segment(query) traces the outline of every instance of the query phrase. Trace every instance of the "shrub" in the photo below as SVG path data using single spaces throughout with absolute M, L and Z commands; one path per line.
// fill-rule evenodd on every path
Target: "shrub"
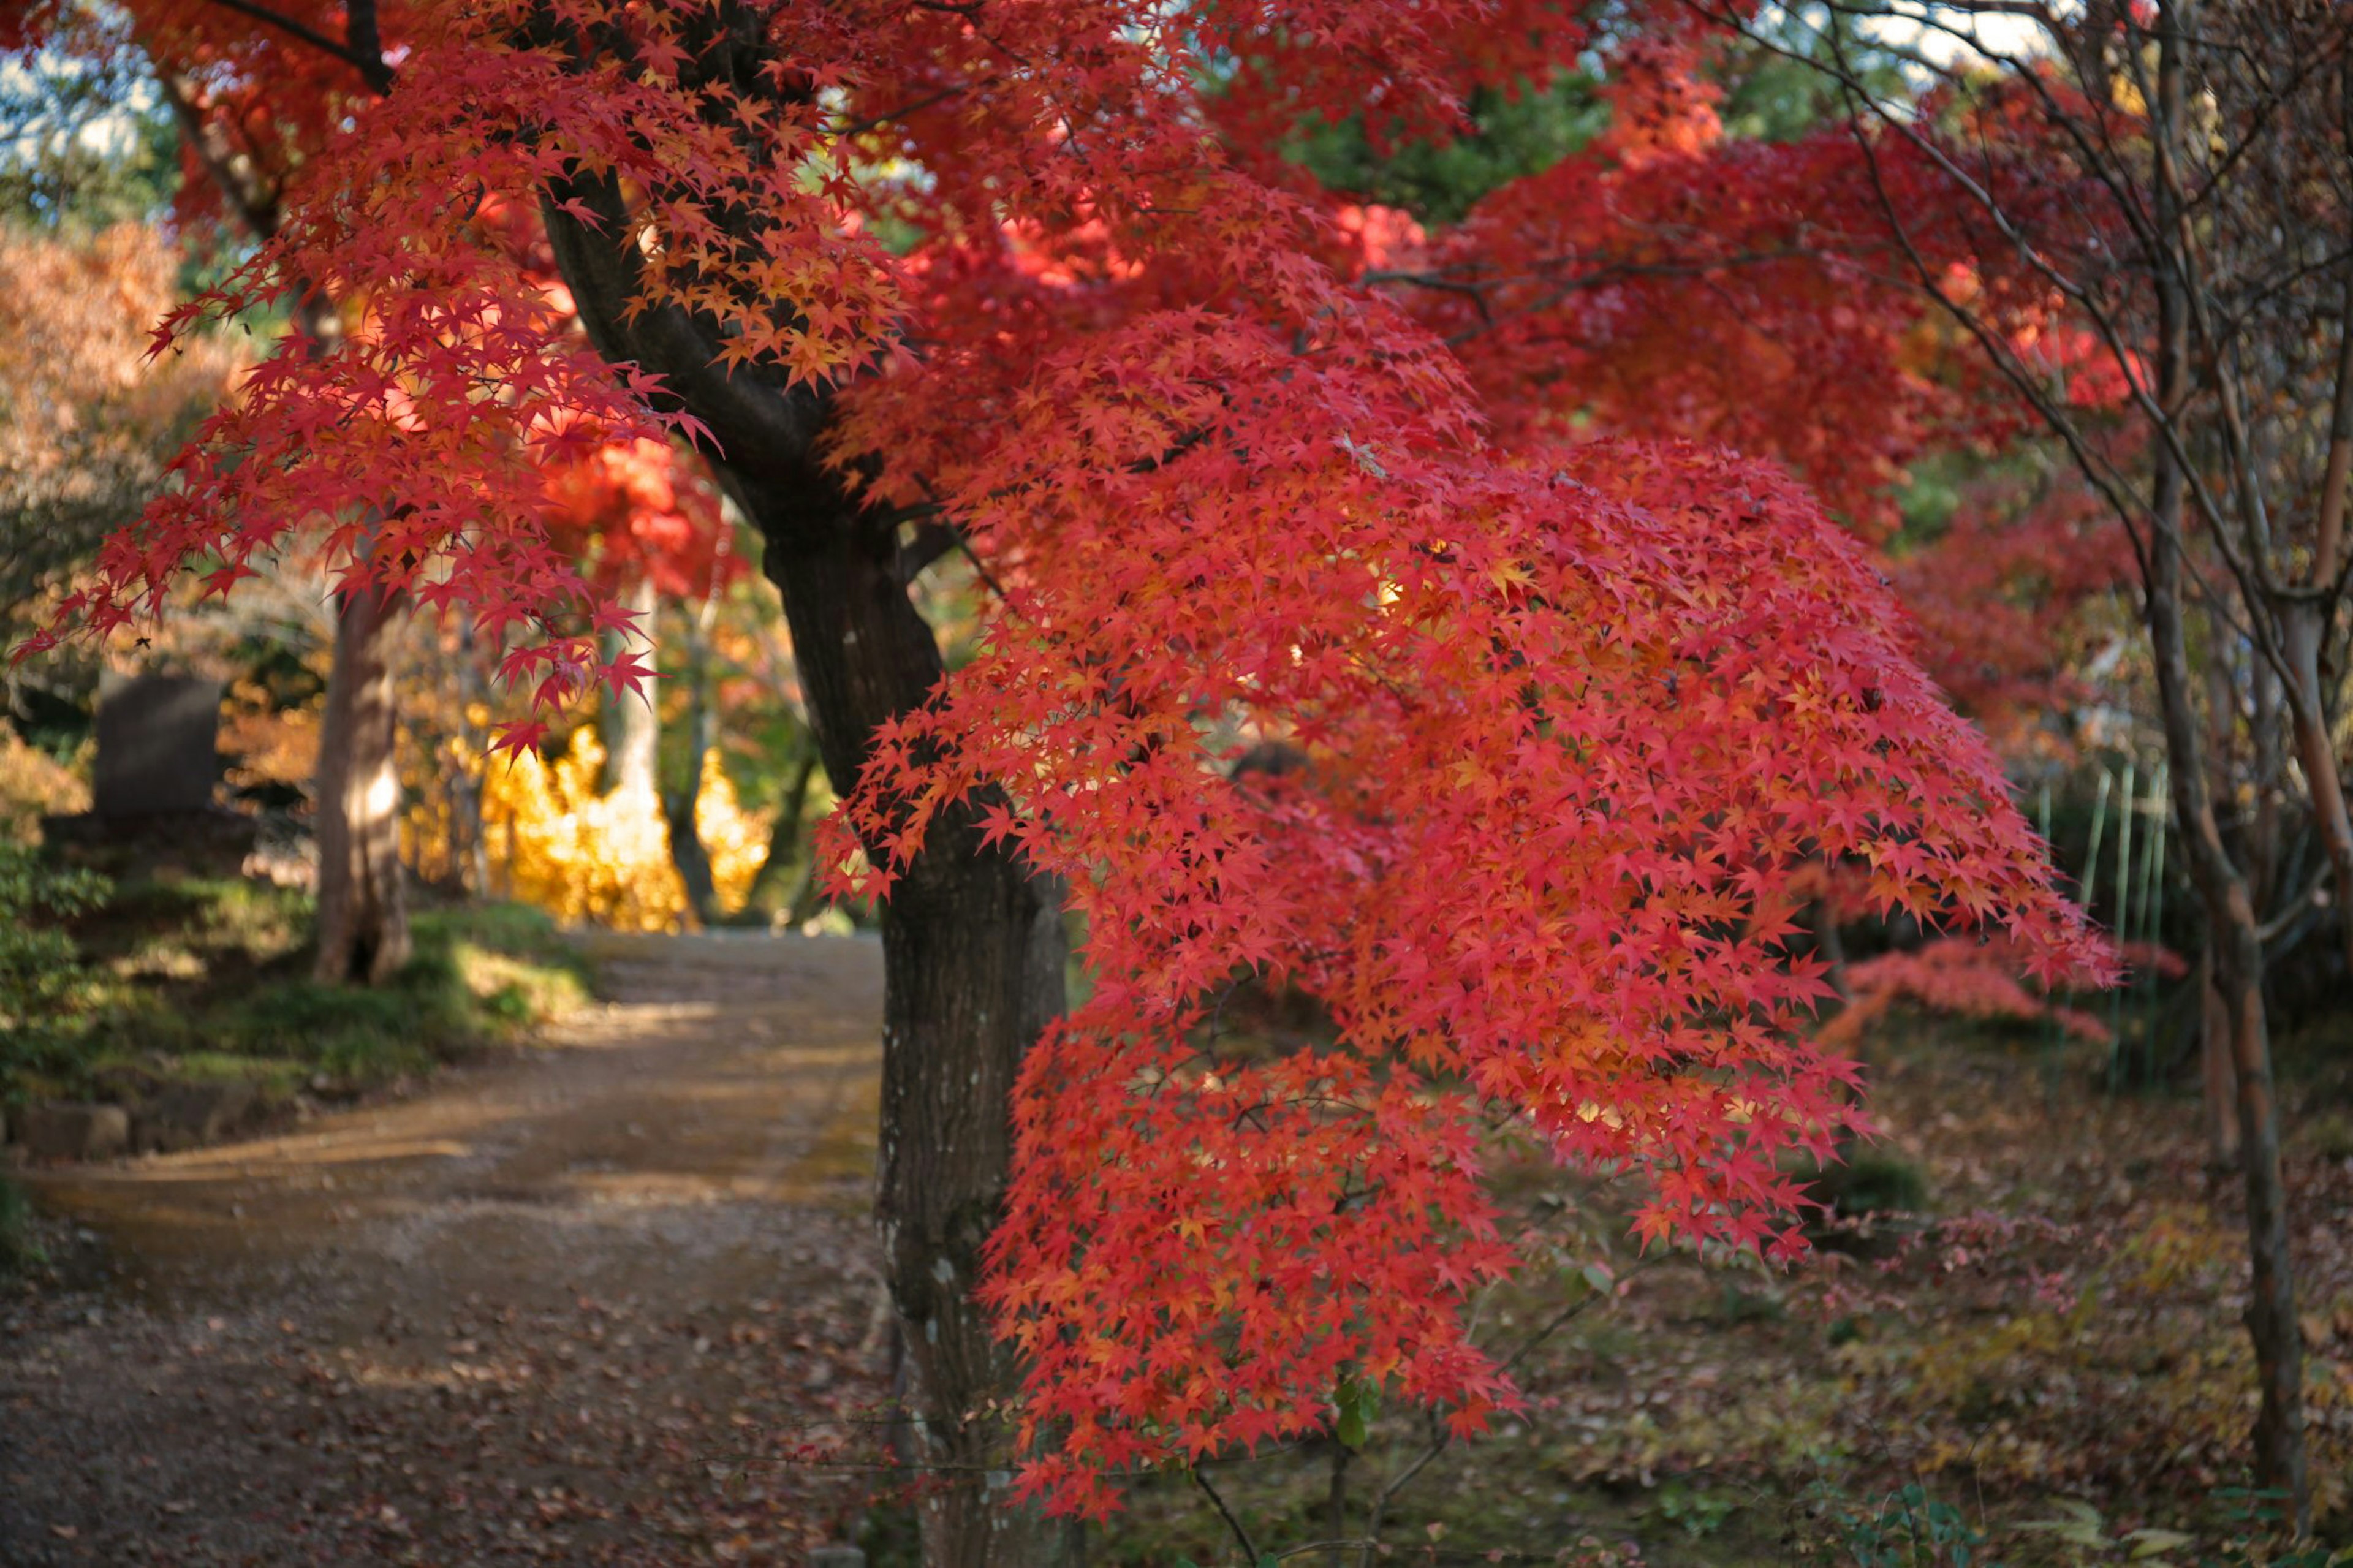
M 83 970 L 80 955 L 63 921 L 100 903 L 109 890 L 105 880 L 88 872 L 58 870 L 42 864 L 28 849 L 0 843 L 0 1083 L 11 1081 L 21 1072 L 48 1068 L 69 1048 L 75 1035 L 73 1021 Z

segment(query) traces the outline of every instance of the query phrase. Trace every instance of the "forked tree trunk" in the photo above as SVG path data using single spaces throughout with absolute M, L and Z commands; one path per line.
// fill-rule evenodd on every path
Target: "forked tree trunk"
M 321 735 L 317 779 L 316 837 L 320 857 L 315 976 L 329 983 L 382 984 L 406 962 L 410 949 L 399 855 L 400 786 L 396 766 L 396 711 L 394 659 L 397 603 L 370 584 L 340 596 L 336 644 Z
M 2263 994 L 2263 945 L 2249 882 L 2231 858 L 2211 810 L 2188 698 L 2188 666 L 2179 634 L 2179 550 L 2160 531 L 2152 543 L 2149 618 L 2172 765 L 2174 805 L 2207 919 L 2217 1007 L 2227 1040 L 2237 1120 L 2238 1165 L 2244 1182 L 2251 1272 L 2247 1326 L 2256 1355 L 2261 1406 L 2253 1434 L 2258 1481 L 2290 1494 L 2299 1530 L 2308 1525 L 2309 1505 L 2303 1425 L 2300 1331 L 2295 1314 L 2278 1121 Z

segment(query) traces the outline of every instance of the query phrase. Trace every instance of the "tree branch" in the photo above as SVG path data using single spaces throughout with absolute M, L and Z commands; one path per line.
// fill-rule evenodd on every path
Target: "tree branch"
M 366 55 L 346 43 L 340 42 L 298 20 L 248 0 L 209 0 L 209 3 L 281 30 L 298 40 L 353 67 L 373 90 L 380 95 L 390 92 L 395 75 L 383 59 L 380 49 Z M 368 13 L 368 33 L 374 34 L 373 5 L 368 0 L 354 0 L 352 15 L 355 24 L 363 8 Z
M 677 303 L 645 300 L 643 258 L 632 242 L 635 231 L 617 179 L 608 174 L 552 183 L 541 203 L 549 240 L 592 342 L 609 363 L 637 364 L 663 377 L 660 402 L 690 409 L 712 431 L 728 468 L 791 484 L 819 482 L 815 447 L 831 401 L 826 389 L 791 386 L 753 367 L 731 370 L 718 363 L 721 346 L 714 332 Z M 569 210 L 575 204 L 594 215 L 594 225 Z
M 1255 1566 L 1261 1560 L 1261 1555 L 1250 1536 L 1199 1468 L 1196 1466 L 1190 1471 L 1193 1479 L 1216 1508 L 1243 1550 L 1246 1563 Z

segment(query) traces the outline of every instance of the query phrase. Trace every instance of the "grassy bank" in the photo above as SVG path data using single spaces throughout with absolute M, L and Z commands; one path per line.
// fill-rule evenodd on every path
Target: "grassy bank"
M 460 905 L 422 910 L 413 917 L 414 956 L 387 985 L 374 989 L 322 984 L 309 978 L 312 903 L 308 894 L 238 879 L 185 879 L 125 883 L 107 890 L 99 903 L 59 922 L 73 942 L 72 963 L 40 1016 L 16 1020 L 0 1060 L 0 1097 L 16 1103 L 47 1099 L 131 1100 L 169 1082 L 248 1079 L 268 1102 L 304 1091 L 332 1096 L 356 1092 L 512 1042 L 587 996 L 587 965 L 540 912 L 515 905 Z

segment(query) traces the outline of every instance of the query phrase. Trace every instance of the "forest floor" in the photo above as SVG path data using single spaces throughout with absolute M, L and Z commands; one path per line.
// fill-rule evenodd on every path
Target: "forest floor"
M 803 1563 L 813 1545 L 863 1538 L 878 1568 L 904 1562 L 903 1522 L 871 1469 L 888 1396 L 889 1329 L 867 1216 L 874 1157 L 881 955 L 866 940 L 599 938 L 601 1004 L 575 1015 L 523 1054 L 443 1072 L 422 1095 L 326 1115 L 265 1142 L 36 1173 L 55 1278 L 0 1296 L 0 1564 Z M 1503 1208 L 1537 1265 L 1482 1305 L 1482 1338 L 1509 1353 L 1530 1402 L 1487 1440 L 1437 1450 L 1415 1412 L 1382 1410 L 1358 1451 L 1320 1439 L 1205 1468 L 1258 1554 L 1351 1563 L 1309 1543 L 1363 1538 L 1379 1492 L 1385 1561 L 1662 1564 L 2234 1564 L 2265 1560 L 2242 1486 L 2250 1388 L 2237 1187 L 2206 1172 L 2197 1102 L 2177 1089 L 2111 1094 L 2099 1086 L 2105 1050 L 1911 1016 L 1869 1043 L 1873 1110 L 1885 1134 L 1864 1164 L 1903 1209 L 1791 1273 L 1629 1247 L 1620 1192 L 1496 1152 Z M 2353 1527 L 2353 1056 L 2341 1034 L 2288 1045 L 2289 1148 L 2317 1491 L 2335 1539 Z M 1089 1534 L 1101 1568 L 1241 1562 L 1236 1533 L 1182 1472 L 1133 1483 L 1129 1511 Z
M 871 941 L 598 939 L 604 1004 L 578 1012 L 522 1055 L 444 1074 L 423 1096 L 331 1114 L 265 1141 L 33 1175 L 61 1284 L 0 1299 L 0 1563 L 240 1564 L 786 1562 L 853 1529 L 864 1493 L 840 1473 L 761 1462 L 803 1440 L 828 1447 L 881 1397 L 886 1325 L 867 1218 L 875 1133 L 881 963 Z

